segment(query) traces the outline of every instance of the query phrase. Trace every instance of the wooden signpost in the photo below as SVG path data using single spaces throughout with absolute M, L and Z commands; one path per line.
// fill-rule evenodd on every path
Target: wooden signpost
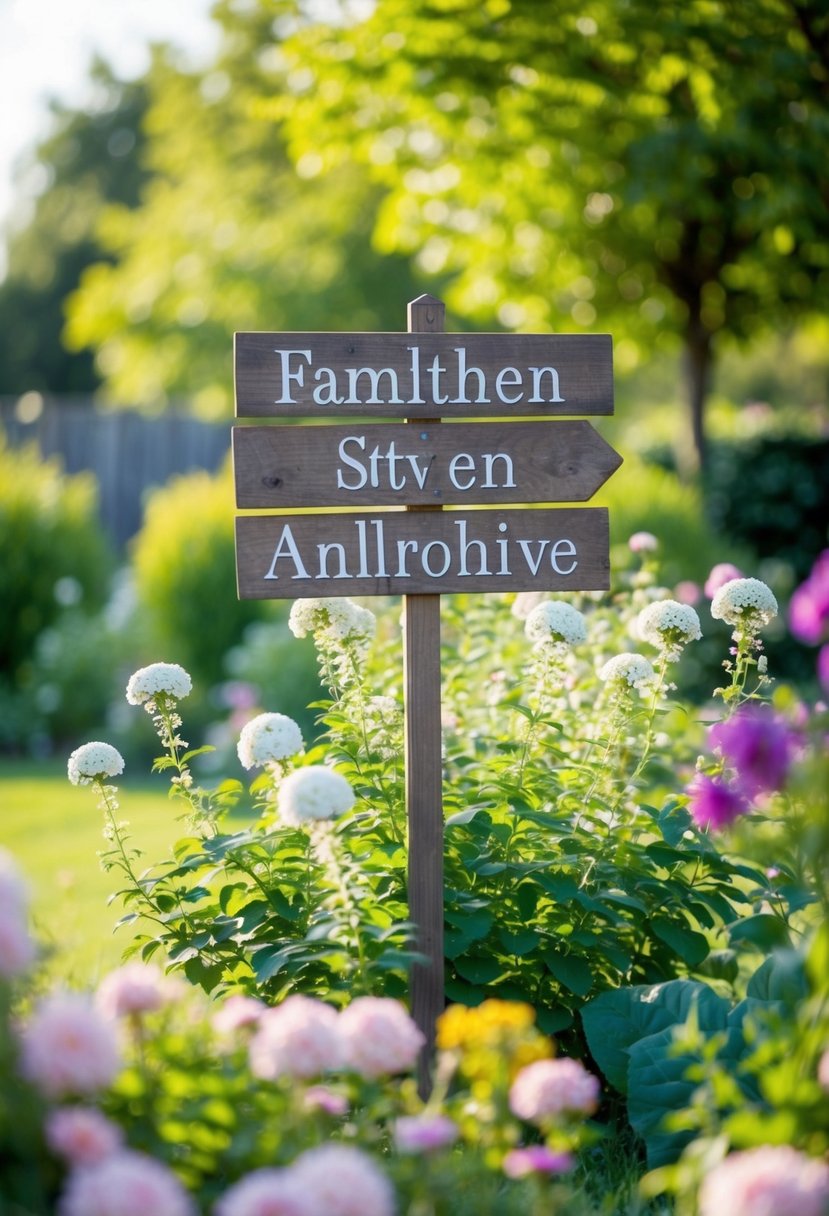
M 440 594 L 460 591 L 599 590 L 609 587 L 609 523 L 605 509 L 525 505 L 587 501 L 622 461 L 583 417 L 613 412 L 612 351 L 609 335 L 444 334 L 444 304 L 426 294 L 409 304 L 408 333 L 238 333 L 235 340 L 236 413 L 239 417 L 324 419 L 336 425 L 271 425 L 233 428 L 237 507 L 290 513 L 238 517 L 236 523 L 237 578 L 240 598 L 403 595 L 404 610 L 405 771 L 409 842 L 409 910 L 417 929 L 417 949 L 428 961 L 412 971 L 412 1013 L 432 1049 L 435 1021 L 443 1008 L 443 838 L 440 669 Z M 499 421 L 443 422 L 442 418 L 495 418 Z M 364 415 L 390 421 L 364 423 Z

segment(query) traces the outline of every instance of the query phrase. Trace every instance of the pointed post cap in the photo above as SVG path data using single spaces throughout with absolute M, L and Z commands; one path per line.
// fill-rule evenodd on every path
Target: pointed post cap
M 424 293 L 409 303 L 407 308 L 408 332 L 443 332 L 445 319 L 445 306 L 443 302 L 430 294 Z

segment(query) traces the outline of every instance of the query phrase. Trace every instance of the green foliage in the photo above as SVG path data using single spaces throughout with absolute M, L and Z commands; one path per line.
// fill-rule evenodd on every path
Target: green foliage
M 378 194 L 359 169 L 345 165 L 323 191 L 309 176 L 315 157 L 294 169 L 262 98 L 282 88 L 285 73 L 274 38 L 271 5 L 236 11 L 235 6 L 220 6 L 224 36 L 217 60 L 206 72 L 183 73 L 162 53 L 157 54 L 145 83 L 150 100 L 146 123 L 149 182 L 139 209 L 115 205 L 102 215 L 97 234 L 108 256 L 86 271 L 80 289 L 69 302 L 67 338 L 74 350 L 93 345 L 110 400 L 155 406 L 185 397 L 202 415 L 216 417 L 231 412 L 232 386 L 228 368 L 234 330 L 402 329 L 406 301 L 419 293 L 403 257 L 378 255 L 370 238 Z
M 102 211 L 110 203 L 129 208 L 137 203 L 145 175 L 141 167 L 142 118 L 147 102 L 144 82 L 120 82 L 103 62 L 96 60 L 91 72 L 91 105 L 76 109 L 53 104 L 52 132 L 33 152 L 30 160 L 46 183 L 31 206 L 31 216 L 8 240 L 8 271 L 0 286 L 0 393 L 12 394 L 34 389 L 65 393 L 89 392 L 100 383 L 89 352 L 69 353 L 62 342 L 65 300 L 77 287 L 84 268 L 104 255 L 94 230 Z
M 144 523 L 133 543 L 132 560 L 139 607 L 151 647 L 179 660 L 200 683 L 209 686 L 221 680 L 223 655 L 240 640 L 245 626 L 266 614 L 268 607 L 254 601 L 238 601 L 235 590 L 235 572 L 232 481 L 229 468 L 215 477 L 203 471 L 174 478 L 166 486 L 152 491 L 147 500 Z
M 96 511 L 96 487 L 90 475 L 64 475 L 57 461 L 42 461 L 34 448 L 10 450 L 0 435 L 0 547 L 4 587 L 0 602 L 0 679 L 11 682 L 26 672 L 39 634 L 61 616 L 63 600 L 93 613 L 100 606 L 107 591 L 111 570 L 111 556 Z

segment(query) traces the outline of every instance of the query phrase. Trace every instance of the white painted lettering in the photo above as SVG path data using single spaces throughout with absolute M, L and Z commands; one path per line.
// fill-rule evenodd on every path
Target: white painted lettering
M 332 577 L 336 579 L 349 579 L 354 577 L 348 573 L 344 546 L 338 542 L 317 544 L 317 549 L 319 560 L 319 573 L 316 577 L 320 579 L 327 579 L 331 577 L 327 569 L 328 554 L 334 550 L 338 555 L 339 561 L 339 572 Z
M 365 438 L 358 436 L 347 436 L 339 444 L 338 453 L 340 460 L 350 468 L 357 471 L 359 479 L 352 483 L 346 482 L 341 469 L 337 469 L 337 488 L 353 491 L 361 489 L 366 485 L 367 473 L 362 463 L 357 459 L 347 454 L 345 448 L 347 444 L 355 444 L 359 449 L 365 450 Z
M 359 568 L 356 577 L 361 578 L 369 578 L 366 527 L 366 523 L 363 519 L 355 521 L 358 532 L 358 546 Z
M 439 356 L 435 356 L 432 362 L 431 370 L 432 390 L 432 399 L 436 405 L 441 405 L 446 404 L 449 399 L 448 395 L 444 396 L 440 396 L 440 377 L 446 370 L 439 365 Z
M 552 569 L 558 574 L 563 575 L 569 575 L 575 570 L 578 564 L 576 557 L 577 550 L 575 545 L 570 539 L 563 539 L 555 542 L 552 548 L 550 556 Z M 557 564 L 560 553 L 566 557 L 571 557 L 574 559 L 566 570 L 562 568 Z
M 405 404 L 398 394 L 398 382 L 396 372 L 391 368 L 375 369 L 367 367 L 345 369 L 348 380 L 348 396 L 343 403 L 348 405 L 369 404 Z M 364 401 L 358 394 L 358 382 L 363 376 L 367 377 L 370 385 L 370 394 Z M 387 398 L 380 398 L 380 379 L 384 376 L 388 377 L 389 394 Z
M 388 574 L 385 564 L 384 528 L 382 519 L 374 519 L 370 521 L 374 527 L 376 536 L 375 539 L 377 554 L 377 570 L 375 576 L 377 578 L 387 578 Z
M 538 546 L 538 555 L 537 559 L 533 559 L 530 549 L 530 542 L 526 540 L 519 540 L 518 544 L 522 551 L 528 567 L 533 575 L 537 574 L 546 548 L 550 543 L 549 539 L 541 539 L 537 542 Z
M 295 383 L 300 387 L 304 387 L 304 369 L 301 365 L 293 372 L 290 367 L 290 356 L 298 356 L 304 358 L 310 365 L 312 360 L 312 350 L 289 350 L 277 349 L 276 353 L 280 356 L 280 363 L 282 395 L 276 399 L 276 404 L 298 404 L 290 394 L 291 383 Z
M 291 576 L 293 579 L 310 578 L 302 562 L 300 554 L 292 533 L 290 525 L 285 524 L 280 539 L 276 547 L 270 568 L 264 578 L 277 580 L 279 576 L 276 573 L 276 564 L 282 557 L 288 557 L 293 561 L 296 572 Z
M 451 562 L 451 554 L 448 545 L 441 541 L 431 541 L 422 549 L 422 564 L 426 573 L 433 577 L 441 577 L 446 574 Z M 429 554 L 434 549 L 438 549 L 442 550 L 444 562 L 442 568 L 438 570 L 431 569 L 429 562 Z
M 421 468 L 417 454 L 407 456 L 415 479 L 419 488 L 424 489 L 434 457 L 433 455 L 423 468 Z
M 410 573 L 406 570 L 406 553 L 410 550 L 416 553 L 418 549 L 418 542 L 413 540 L 397 540 L 398 568 L 396 574 L 397 578 L 407 578 L 411 577 Z
M 514 488 L 516 485 L 512 458 L 507 453 L 496 453 L 492 454 L 484 453 L 483 456 L 486 472 L 481 488 L 486 489 L 499 488 Z M 506 480 L 500 483 L 496 483 L 493 478 L 494 463 L 498 460 L 504 461 Z
M 546 373 L 550 374 L 553 396 L 547 399 L 547 403 L 562 403 L 565 399 L 560 396 L 559 376 L 557 370 L 552 367 L 531 367 L 527 369 L 533 374 L 533 394 L 528 400 L 533 404 L 545 403 L 545 398 L 541 395 L 541 384 L 542 376 Z
M 491 572 L 487 567 L 487 556 L 485 543 L 479 539 L 467 540 L 467 522 L 463 519 L 455 521 L 459 531 L 459 557 L 460 567 L 458 571 L 458 576 L 468 576 L 472 573 L 467 566 L 467 553 L 475 546 L 478 550 L 480 562 L 479 569 L 473 573 L 480 575 L 487 575 Z
M 516 404 L 523 398 L 523 380 L 520 372 L 517 368 L 509 366 L 500 370 L 496 378 L 496 393 L 499 400 L 507 404 Z M 514 396 L 507 395 L 504 391 L 504 387 L 519 387 L 520 391 Z
M 408 404 L 426 404 L 421 395 L 420 382 L 420 348 L 416 346 L 406 348 L 411 352 L 411 367 L 412 389 Z
M 496 541 L 501 553 L 501 566 L 497 573 L 499 575 L 509 575 L 510 573 L 508 562 L 508 538 L 504 537 Z M 498 525 L 499 532 L 506 533 L 508 529 L 507 524 L 503 522 Z
M 466 363 L 466 347 L 453 348 L 458 357 L 458 394 L 453 403 L 458 404 L 472 404 L 466 394 L 467 390 L 467 378 L 472 375 L 477 376 L 478 386 L 477 395 L 475 399 L 475 403 L 490 403 L 490 399 L 486 395 L 486 379 L 483 371 L 479 368 L 474 366 L 467 368 Z
M 397 462 L 405 458 L 399 456 L 396 450 L 394 441 L 391 441 L 387 450 L 386 457 L 389 468 L 389 478 L 391 489 L 396 490 L 400 490 L 404 488 L 406 484 L 406 477 L 404 473 L 400 481 L 397 480 Z
M 474 457 L 468 453 L 457 453 L 450 462 L 449 473 L 450 480 L 456 489 L 464 491 L 470 489 L 476 482 Z M 456 472 L 472 473 L 463 485 L 456 477 Z
M 332 368 L 326 367 L 320 367 L 314 374 L 314 378 L 317 383 L 312 395 L 316 404 L 323 405 L 336 405 L 343 404 L 343 398 L 338 395 L 338 390 L 336 374 Z

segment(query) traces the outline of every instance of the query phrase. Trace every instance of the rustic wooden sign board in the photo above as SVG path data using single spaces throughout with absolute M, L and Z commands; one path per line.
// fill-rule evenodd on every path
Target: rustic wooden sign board
M 609 587 L 608 512 L 600 508 L 511 507 L 504 504 L 586 502 L 622 461 L 586 421 L 561 420 L 561 416 L 599 416 L 613 413 L 612 346 L 608 335 L 444 334 L 444 304 L 427 294 L 410 303 L 408 333 L 239 333 L 234 337 L 236 410 L 238 417 L 325 419 L 337 425 L 234 427 L 233 446 L 237 507 L 290 513 L 237 517 L 237 577 L 240 598 L 403 595 L 404 611 L 405 770 L 409 842 L 409 907 L 424 963 L 412 975 L 412 1012 L 432 1051 L 435 1021 L 443 1008 L 443 830 L 440 713 L 440 594 L 460 591 L 597 590 Z M 498 418 L 487 422 L 440 422 L 441 418 Z M 388 418 L 389 422 L 365 424 L 364 416 Z M 429 1087 L 424 1062 L 420 1088 Z

